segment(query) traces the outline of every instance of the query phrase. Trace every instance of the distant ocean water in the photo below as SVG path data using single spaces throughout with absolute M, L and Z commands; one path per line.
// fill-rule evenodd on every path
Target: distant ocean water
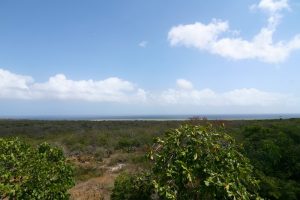
M 187 120 L 194 117 L 205 118 L 209 120 L 239 120 L 272 119 L 279 119 L 300 118 L 300 114 L 193 114 L 188 115 L 131 115 L 125 116 L 127 115 L 119 116 L 99 116 L 95 115 L 73 116 L 64 115 L 56 116 L 6 116 L 0 116 L 0 119 L 17 119 L 40 120 L 77 120 L 100 121 L 107 121 L 111 120 L 116 121 L 124 121 L 128 120 L 129 121 L 139 120 L 152 121 L 150 120 L 157 121 L 180 120 Z

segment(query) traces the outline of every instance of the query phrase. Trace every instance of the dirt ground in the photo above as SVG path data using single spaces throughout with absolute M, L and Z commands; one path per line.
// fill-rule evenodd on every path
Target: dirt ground
M 109 200 L 110 198 L 111 191 L 113 187 L 114 181 L 117 175 L 118 174 L 111 173 L 107 173 L 100 177 L 94 178 L 91 179 L 84 182 L 82 182 L 76 185 L 70 190 L 71 198 L 73 200 L 101 200 L 101 199 L 105 200 Z
M 68 191 L 71 195 L 71 200 L 109 200 L 114 184 L 115 179 L 121 172 L 126 171 L 133 171 L 137 170 L 137 166 L 124 162 L 119 162 L 115 163 L 112 161 L 121 156 L 122 158 L 123 154 L 114 154 L 110 158 L 106 158 L 100 163 L 96 163 L 88 159 L 82 161 L 82 158 L 79 159 L 75 157 L 69 159 L 75 164 L 83 166 L 86 165 L 98 165 L 97 167 L 103 172 L 101 176 L 91 178 L 85 181 L 77 182 L 75 186 Z

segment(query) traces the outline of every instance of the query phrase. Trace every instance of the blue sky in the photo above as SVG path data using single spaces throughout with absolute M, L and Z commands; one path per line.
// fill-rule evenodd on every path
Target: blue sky
M 212 1 L 196 0 L 187 1 L 175 0 L 154 0 L 148 1 L 130 0 L 126 1 L 78 0 L 28 0 L 24 1 L 10 0 L 1 0 L 0 5 L 0 115 L 89 115 L 182 114 L 277 113 L 300 113 L 300 28 L 299 24 L 300 14 L 300 3 L 296 0 L 243 0 Z

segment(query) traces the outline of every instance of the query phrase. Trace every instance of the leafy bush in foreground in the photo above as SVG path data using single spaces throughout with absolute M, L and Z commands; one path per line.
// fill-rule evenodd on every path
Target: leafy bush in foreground
M 258 199 L 257 191 L 258 187 L 258 182 L 253 176 L 253 168 L 250 164 L 248 159 L 239 152 L 239 148 L 231 137 L 220 130 L 215 129 L 210 126 L 197 126 L 185 125 L 178 129 L 174 129 L 167 132 L 163 138 L 158 138 L 152 150 L 148 155 L 153 162 L 153 167 L 150 172 L 149 180 L 141 183 L 147 184 L 151 183 L 153 188 L 147 187 L 147 193 L 159 199 L 254 199 Z M 112 196 L 113 198 L 117 194 L 122 194 L 121 198 L 114 198 L 115 200 L 120 199 L 137 199 L 127 194 L 136 194 L 140 192 L 138 187 L 135 182 L 136 178 L 132 177 L 118 177 Z M 140 176 L 141 180 L 143 180 L 143 176 Z
M 72 168 L 66 162 L 65 158 L 61 149 L 52 147 L 46 143 L 41 144 L 37 148 L 33 148 L 18 139 L 4 139 L 0 138 L 0 198 L 2 199 L 6 198 L 13 199 L 68 199 L 69 195 L 67 194 L 67 190 L 74 185 Z

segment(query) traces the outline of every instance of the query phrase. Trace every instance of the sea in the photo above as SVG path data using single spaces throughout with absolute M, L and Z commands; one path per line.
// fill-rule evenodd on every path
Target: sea
M 300 118 L 300 113 L 298 114 L 194 114 L 172 115 L 119 115 L 121 116 L 115 115 L 60 115 L 30 116 L 0 116 L 0 119 L 33 120 L 72 120 L 101 121 L 166 121 L 177 120 L 175 121 L 188 120 L 194 118 L 213 120 L 252 120 L 275 119 L 281 119 Z

